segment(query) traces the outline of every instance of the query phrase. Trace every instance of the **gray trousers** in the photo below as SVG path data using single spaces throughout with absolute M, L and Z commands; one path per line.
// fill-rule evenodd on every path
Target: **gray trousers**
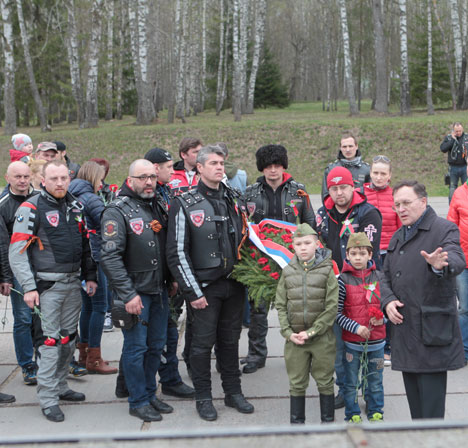
M 248 333 L 248 349 L 247 362 L 254 362 L 260 364 L 265 363 L 268 351 L 267 349 L 266 338 L 268 331 L 268 307 L 260 304 L 257 309 L 251 301 L 250 306 L 250 325 Z
M 55 346 L 40 345 L 39 352 L 37 380 L 38 384 L 37 391 L 39 402 L 42 409 L 58 404 L 59 396 L 69 390 L 66 379 L 68 374 L 69 365 L 75 349 L 75 338 L 66 344 L 60 344 L 60 336 L 70 335 L 76 332 L 81 308 L 81 296 L 80 292 L 81 284 L 78 272 L 71 274 L 37 274 L 43 280 L 56 282 L 50 287 L 40 294 L 41 325 L 44 336 L 59 339 Z

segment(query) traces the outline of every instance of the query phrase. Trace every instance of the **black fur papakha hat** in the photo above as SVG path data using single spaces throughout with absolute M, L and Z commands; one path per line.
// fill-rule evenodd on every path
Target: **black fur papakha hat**
M 258 171 L 262 172 L 266 167 L 273 164 L 282 165 L 284 169 L 288 169 L 288 159 L 287 152 L 286 148 L 280 145 L 266 145 L 258 149 L 256 153 L 256 162 Z

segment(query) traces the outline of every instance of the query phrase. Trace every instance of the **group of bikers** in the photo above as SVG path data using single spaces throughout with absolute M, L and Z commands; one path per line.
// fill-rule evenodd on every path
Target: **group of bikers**
M 456 316 L 455 278 L 465 266 L 464 254 L 453 249 L 439 229 L 426 246 L 418 242 L 432 232 L 433 214 L 423 185 L 413 181 L 401 181 L 394 196 L 390 183 L 392 172 L 390 159 L 384 155 L 375 156 L 370 164 L 363 161 L 356 138 L 350 134 L 342 135 L 337 159 L 325 168 L 322 192 L 323 205 L 314 212 L 304 185 L 288 174 L 288 155 L 285 146 L 271 144 L 259 148 L 255 155 L 259 178 L 249 186 L 246 173 L 229 161 L 226 143 L 203 144 L 199 139 L 188 137 L 180 141 L 178 162 L 164 149 L 154 148 L 130 164 L 127 177 L 114 194 L 104 181 L 110 166 L 103 158 L 87 161 L 80 168 L 61 155 L 58 142 L 41 142 L 34 153 L 28 135 L 13 136 L 12 162 L 7 169 L 7 186 L 0 202 L 0 254 L 2 295 L 11 294 L 15 321 L 14 338 L 18 363 L 22 366 L 38 366 L 35 379 L 40 407 L 47 420 L 58 422 L 65 420 L 59 401 L 85 401 L 85 395 L 68 388 L 67 379 L 76 346 L 79 350 L 78 363 L 92 373 L 118 373 L 115 395 L 128 398 L 130 414 L 145 421 L 160 421 L 163 414 L 173 412 L 173 407 L 156 397 L 158 374 L 163 394 L 195 399 L 197 414 L 206 421 L 218 419 L 212 398 L 211 361 L 213 348 L 225 395 L 224 404 L 246 414 L 254 413 L 254 407 L 242 394 L 238 349 L 247 290 L 231 276 L 235 264 L 240 260 L 240 249 L 248 237 L 247 220 L 257 223 L 266 218 L 308 225 L 331 256 L 338 275 L 346 262 L 349 239 L 354 234 L 365 234 L 371 255 L 370 264 L 383 271 L 387 282 L 381 304 L 389 321 L 384 357 L 375 361 L 381 373 L 385 364 L 403 372 L 412 418 L 444 417 L 446 371 L 464 366 L 463 348 Z M 453 329 L 449 341 L 426 344 L 419 333 L 420 303 L 427 294 L 431 291 L 444 291 Z M 241 360 L 243 374 L 251 374 L 264 367 L 267 359 L 268 307 L 250 304 L 248 356 Z M 118 370 L 102 359 L 100 345 L 109 291 L 112 295 L 114 323 L 122 329 L 124 343 Z M 332 402 L 324 401 L 323 421 L 332 421 L 331 410 L 345 406 L 346 363 L 350 361 L 340 326 L 335 322 L 336 354 L 334 367 L 338 392 Z M 183 356 L 194 387 L 184 384 L 178 370 L 177 349 L 178 339 L 177 320 L 185 301 L 187 318 Z M 35 189 L 27 161 L 50 155 L 43 166 L 40 185 Z M 291 414 L 299 423 L 302 403 L 291 400 Z M 29 316 L 30 328 L 15 329 L 23 314 Z M 13 395 L 0 394 L 2 404 L 14 401 Z M 415 284 L 412 268 L 426 280 Z M 400 265 L 411 257 L 412 263 L 405 271 Z M 449 237 L 459 238 L 454 224 Z M 316 340 L 311 333 L 309 345 Z

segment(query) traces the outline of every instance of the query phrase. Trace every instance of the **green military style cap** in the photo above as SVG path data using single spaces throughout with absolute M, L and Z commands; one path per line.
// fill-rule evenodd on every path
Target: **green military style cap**
M 311 235 L 313 235 L 317 236 L 317 234 L 310 225 L 306 223 L 302 223 L 297 226 L 296 230 L 293 235 L 293 237 L 303 237 Z
M 355 233 L 350 235 L 346 248 L 347 250 L 351 248 L 358 247 L 368 247 L 372 249 L 373 249 L 373 247 L 368 238 L 366 234 L 362 232 L 358 232 L 360 233 Z

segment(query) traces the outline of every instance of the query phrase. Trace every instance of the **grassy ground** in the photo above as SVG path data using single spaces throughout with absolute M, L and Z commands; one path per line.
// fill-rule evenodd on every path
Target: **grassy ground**
M 447 169 L 446 156 L 440 152 L 439 146 L 443 138 L 449 131 L 450 122 L 466 120 L 466 112 L 439 111 L 433 116 L 428 116 L 423 110 L 413 112 L 412 116 L 403 118 L 394 113 L 387 116 L 379 116 L 370 111 L 370 103 L 364 101 L 360 117 L 349 118 L 347 103 L 338 104 L 339 112 L 322 112 L 321 103 L 308 103 L 294 104 L 286 109 L 255 110 L 255 114 L 243 117 L 241 122 L 235 123 L 230 112 L 225 110 L 218 118 L 212 110 L 187 119 L 187 123 L 166 124 L 166 116 L 162 113 L 158 123 L 150 126 L 134 126 L 134 117 L 125 117 L 123 121 L 101 122 L 96 129 L 78 130 L 75 125 L 54 125 L 51 133 L 41 134 L 39 128 L 24 128 L 17 130 L 31 136 L 34 146 L 45 140 L 60 140 L 67 144 L 69 156 L 78 162 L 82 162 L 92 157 L 105 157 L 112 163 L 108 181 L 119 183 L 125 178 L 128 166 L 135 159 L 143 156 L 148 149 L 157 146 L 167 149 L 178 159 L 177 150 L 179 141 L 185 136 L 196 136 L 207 142 L 225 141 L 230 149 L 231 159 L 247 172 L 252 182 L 258 174 L 255 164 L 255 152 L 261 145 L 272 143 L 283 144 L 289 151 L 289 171 L 295 179 L 305 183 L 310 193 L 319 193 L 323 171 L 327 164 L 336 159 L 341 133 L 350 131 L 356 134 L 364 160 L 369 161 L 377 154 L 385 154 L 393 160 L 393 182 L 406 178 L 415 178 L 425 183 L 431 195 L 447 195 L 448 189 L 443 183 L 443 177 Z M 9 137 L 1 135 L 0 140 L 1 149 L 0 154 L 1 171 L 4 173 L 9 162 L 8 150 L 11 146 Z

